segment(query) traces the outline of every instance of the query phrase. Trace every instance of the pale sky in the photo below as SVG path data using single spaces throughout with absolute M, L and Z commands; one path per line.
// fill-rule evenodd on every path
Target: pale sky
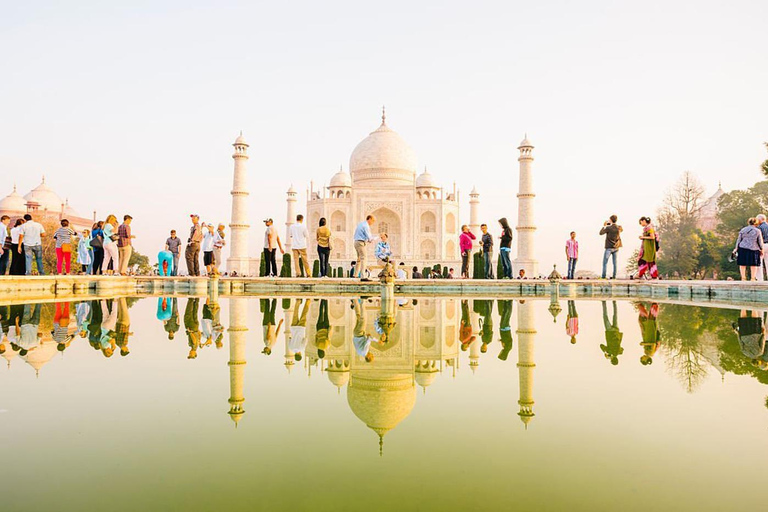
M 597 232 L 606 216 L 616 212 L 625 226 L 625 258 L 635 246 L 636 218 L 655 214 L 665 189 L 686 169 L 698 175 L 712 194 L 721 180 L 725 190 L 747 187 L 761 178 L 758 164 L 768 156 L 761 142 L 768 140 L 768 1 L 565 2 L 327 2 L 131 2 L 116 8 L 116 2 L 2 2 L 0 10 L 0 169 L 5 196 L 16 182 L 22 195 L 38 184 L 43 173 L 49 185 L 81 212 L 133 214 L 137 248 L 154 258 L 171 227 L 185 233 L 191 211 L 212 222 L 229 222 L 233 140 L 241 129 L 250 145 L 251 254 L 260 251 L 264 217 L 272 216 L 281 226 L 285 219 L 285 192 L 292 182 L 302 193 L 311 179 L 325 184 L 342 163 L 346 171 L 352 148 L 378 126 L 381 105 L 386 104 L 388 125 L 402 135 L 445 189 L 455 181 L 462 192 L 462 222 L 468 222 L 468 192 L 475 184 L 481 194 L 481 216 L 490 224 L 503 215 L 516 223 L 517 145 L 527 132 L 535 148 L 537 252 L 542 270 L 565 269 L 562 247 L 570 229 L 578 231 L 582 249 L 579 268 L 598 270 L 603 246 Z

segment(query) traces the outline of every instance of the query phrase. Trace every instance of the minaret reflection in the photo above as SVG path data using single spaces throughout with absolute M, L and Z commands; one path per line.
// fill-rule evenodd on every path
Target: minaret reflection
M 228 364 L 230 372 L 230 397 L 228 401 L 230 405 L 229 414 L 236 427 L 245 412 L 243 405 L 245 400 L 243 394 L 246 359 L 245 355 L 248 312 L 248 298 L 230 298 L 229 327 L 230 358 Z
M 291 299 L 282 299 L 282 306 L 284 314 L 284 330 L 285 352 L 285 360 L 284 365 L 289 373 L 290 373 L 294 365 L 294 358 L 295 354 L 290 350 L 291 332 L 291 324 L 293 315 L 291 309 Z
M 519 402 L 520 409 L 518 414 L 527 428 L 534 415 L 533 408 L 534 403 L 533 396 L 533 374 L 535 366 L 534 359 L 534 346 L 535 336 L 537 332 L 535 328 L 535 313 L 532 301 L 520 300 L 518 310 L 518 326 L 517 330 L 518 340 L 518 361 L 517 365 L 519 372 Z

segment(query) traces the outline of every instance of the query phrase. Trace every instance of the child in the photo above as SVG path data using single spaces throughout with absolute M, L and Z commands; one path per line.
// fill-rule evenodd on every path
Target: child
M 388 242 L 388 237 L 387 233 L 382 233 L 380 236 L 380 240 L 377 245 L 375 249 L 375 255 L 378 260 L 384 265 L 389 262 L 392 252 L 390 246 Z

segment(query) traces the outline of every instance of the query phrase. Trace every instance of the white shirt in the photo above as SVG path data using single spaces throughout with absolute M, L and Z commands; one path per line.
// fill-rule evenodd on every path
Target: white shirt
M 290 237 L 292 241 L 291 249 L 307 249 L 307 244 L 308 232 L 306 226 L 302 223 L 297 223 L 290 226 Z
M 396 272 L 396 279 L 403 280 L 407 279 L 407 275 L 406 271 L 402 269 L 398 269 Z
M 217 248 L 223 248 L 223 247 L 226 243 L 225 238 L 221 236 L 221 235 L 217 230 L 214 234 L 214 247 Z
M 306 344 L 306 327 L 300 326 L 291 326 L 290 330 L 291 332 L 291 338 L 288 345 L 289 351 L 294 353 L 298 353 L 303 352 Z
M 212 234 L 206 229 L 201 246 L 201 250 L 204 252 L 208 252 L 213 251 L 214 235 Z
M 45 231 L 42 225 L 34 220 L 26 221 L 21 227 L 23 236 L 24 236 L 23 242 L 26 247 L 42 245 L 42 235 Z
M 22 232 L 23 225 L 21 225 L 11 229 L 10 234 L 11 232 L 11 240 L 13 244 L 18 244 L 20 235 Z

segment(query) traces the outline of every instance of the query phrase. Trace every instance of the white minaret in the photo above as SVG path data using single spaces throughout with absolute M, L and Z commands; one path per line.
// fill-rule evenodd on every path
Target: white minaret
M 248 159 L 247 150 L 248 146 L 241 132 L 233 145 L 235 150 L 232 156 L 234 160 L 234 168 L 233 187 L 231 192 L 232 198 L 231 220 L 230 225 L 231 234 L 230 255 L 227 261 L 227 270 L 230 274 L 234 272 L 241 276 L 250 274 L 250 262 L 248 254 L 248 199 L 246 163 Z
M 244 381 L 246 341 L 248 306 L 248 299 L 242 298 L 234 298 L 230 300 L 229 321 L 229 334 L 230 356 L 228 364 L 230 375 L 230 397 L 228 401 L 230 405 L 229 414 L 236 427 L 245 411 L 243 405 L 245 400 L 243 395 Z
M 290 228 L 295 222 L 296 215 L 297 193 L 292 184 L 287 192 L 286 204 L 287 202 L 286 225 L 286 233 L 284 247 L 285 245 L 286 253 L 290 254 L 291 248 Z
M 518 302 L 518 327 L 516 333 L 518 337 L 518 361 L 517 365 L 519 374 L 519 398 L 518 403 L 520 408 L 518 413 L 526 428 L 534 416 L 533 407 L 534 403 L 533 396 L 533 380 L 535 364 L 534 359 L 534 342 L 536 333 L 535 324 L 534 303 L 530 300 Z
M 479 194 L 474 186 L 469 195 L 470 199 L 469 203 L 470 205 L 470 220 L 469 227 L 471 232 L 479 239 L 481 235 L 480 229 L 479 210 L 480 201 L 479 198 Z
M 535 278 L 538 274 L 538 263 L 534 255 L 535 250 L 534 237 L 536 228 L 534 218 L 534 203 L 535 195 L 533 188 L 532 163 L 534 159 L 532 153 L 534 147 L 525 136 L 518 148 L 520 152 L 519 160 L 519 188 L 517 196 L 518 201 L 517 246 L 517 257 L 514 263 L 514 269 L 524 269 L 527 276 Z
M 293 317 L 291 305 L 293 300 L 290 300 L 287 308 L 284 308 L 284 330 L 285 352 L 284 358 L 285 360 L 284 365 L 289 374 L 290 373 L 295 363 L 294 352 L 290 350 L 291 331 L 292 317 Z

